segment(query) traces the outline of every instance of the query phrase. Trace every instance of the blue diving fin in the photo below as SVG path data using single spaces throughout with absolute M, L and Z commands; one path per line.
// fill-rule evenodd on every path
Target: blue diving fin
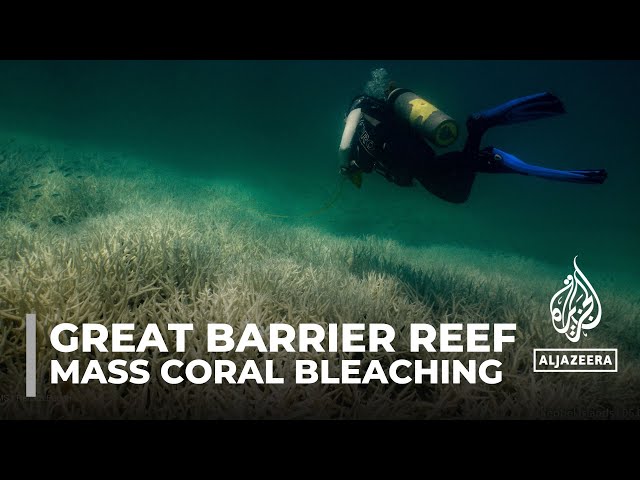
M 471 115 L 470 121 L 475 127 L 479 127 L 483 130 L 496 126 L 512 124 L 550 117 L 566 113 L 564 106 L 560 99 L 553 94 L 548 92 L 543 92 L 511 100 L 500 105 Z
M 492 148 L 493 160 L 498 163 L 497 167 L 504 173 L 510 172 L 567 182 L 601 184 L 605 181 L 608 175 L 605 169 L 585 170 L 574 170 L 568 171 L 552 169 L 544 167 L 528 164 L 514 156 L 496 148 Z

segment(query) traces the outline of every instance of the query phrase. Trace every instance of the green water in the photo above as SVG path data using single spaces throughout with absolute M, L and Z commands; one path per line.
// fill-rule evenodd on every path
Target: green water
M 580 254 L 582 268 L 625 289 L 637 289 L 640 260 L 636 250 L 640 239 L 640 148 L 637 144 L 640 106 L 640 62 L 566 61 L 203 61 L 0 61 L 0 131 L 22 133 L 65 142 L 91 151 L 105 150 L 130 152 L 174 169 L 176 175 L 221 179 L 248 189 L 266 212 L 297 215 L 317 208 L 334 192 L 338 178 L 337 150 L 345 108 L 362 87 L 372 69 L 383 65 L 400 85 L 413 89 L 463 123 L 468 114 L 518 96 L 550 89 L 564 100 L 569 114 L 561 117 L 497 129 L 488 133 L 485 143 L 496 145 L 528 162 L 564 169 L 607 168 L 610 179 L 602 186 L 568 184 L 514 175 L 480 175 L 466 205 L 449 205 L 417 186 L 406 190 L 373 175 L 367 176 L 360 191 L 347 184 L 338 202 L 322 215 L 285 221 L 311 224 L 337 235 L 371 235 L 394 239 L 409 246 L 452 245 L 525 256 L 570 271 L 573 257 Z

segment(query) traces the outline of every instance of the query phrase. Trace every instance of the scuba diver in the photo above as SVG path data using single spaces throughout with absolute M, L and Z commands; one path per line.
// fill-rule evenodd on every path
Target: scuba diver
M 414 178 L 431 193 L 448 202 L 463 203 L 468 199 L 477 173 L 514 173 L 561 181 L 590 184 L 602 184 L 608 176 L 606 170 L 559 170 L 528 164 L 511 154 L 491 146 L 480 149 L 483 135 L 489 128 L 555 116 L 566 112 L 562 103 L 553 93 L 544 92 L 515 99 L 495 107 L 470 115 L 466 123 L 468 135 L 463 150 L 437 155 L 427 141 L 439 147 L 448 147 L 458 138 L 458 127 L 453 119 L 410 90 L 397 87 L 383 68 L 373 71 L 364 93 L 353 100 L 346 118 L 339 151 L 343 162 L 339 172 L 346 176 L 360 189 L 363 173 L 377 172 L 398 186 L 411 186 Z

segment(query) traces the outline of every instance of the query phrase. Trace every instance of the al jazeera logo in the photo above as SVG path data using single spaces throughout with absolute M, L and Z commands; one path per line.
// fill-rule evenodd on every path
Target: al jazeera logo
M 578 344 L 582 338 L 586 337 L 600 324 L 602 317 L 602 310 L 599 298 L 595 290 L 587 278 L 577 265 L 577 256 L 573 260 L 574 272 L 563 280 L 564 286 L 552 296 L 549 306 L 552 323 L 555 330 L 573 344 Z M 617 349 L 607 348 L 550 348 L 546 349 L 533 349 L 534 372 L 617 372 L 618 368 Z

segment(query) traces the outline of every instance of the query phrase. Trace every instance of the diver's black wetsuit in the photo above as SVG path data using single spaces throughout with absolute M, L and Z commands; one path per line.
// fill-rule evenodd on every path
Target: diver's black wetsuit
M 492 147 L 480 148 L 482 137 L 486 130 L 494 126 L 520 122 L 564 113 L 564 106 L 553 94 L 545 93 L 513 100 L 497 107 L 470 116 L 467 121 L 468 136 L 463 150 L 437 155 L 422 136 L 407 123 L 398 118 L 389 102 L 365 95 L 355 98 L 349 110 L 361 109 L 361 113 L 351 141 L 346 162 L 341 169 L 341 173 L 349 175 L 359 172 L 378 172 L 394 183 L 401 186 L 411 186 L 415 178 L 429 191 L 442 199 L 454 203 L 463 203 L 468 199 L 477 173 L 516 173 L 569 182 L 586 183 L 603 183 L 607 176 L 606 170 L 579 170 L 563 171 L 527 164 L 512 155 Z
M 424 138 L 406 123 L 399 120 L 395 115 L 390 104 L 385 101 L 363 95 L 355 98 L 349 110 L 360 108 L 362 112 L 352 142 L 350 165 L 345 167 L 344 172 L 360 170 L 366 173 L 376 171 L 384 176 L 390 181 L 400 186 L 411 186 L 414 179 L 418 180 L 427 190 L 441 198 L 454 203 L 463 203 L 469 196 L 476 171 L 480 171 L 479 150 L 480 138 L 472 138 L 463 152 L 453 152 L 438 156 Z

